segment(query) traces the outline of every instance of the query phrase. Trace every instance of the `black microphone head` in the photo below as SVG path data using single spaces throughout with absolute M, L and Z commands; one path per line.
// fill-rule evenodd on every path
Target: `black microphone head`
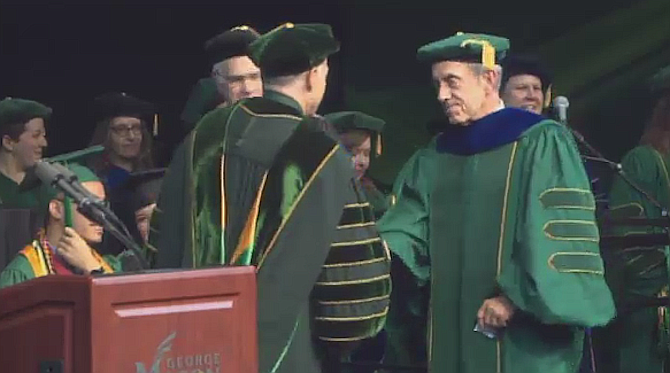
M 569 106 L 569 101 L 567 97 L 563 96 L 557 96 L 553 101 L 553 106 L 556 108 L 568 108 Z

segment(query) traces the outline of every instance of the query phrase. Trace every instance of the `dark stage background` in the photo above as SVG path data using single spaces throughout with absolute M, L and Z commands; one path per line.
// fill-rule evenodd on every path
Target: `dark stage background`
M 432 2 L 419 0 L 402 2 L 365 1 L 327 4 L 314 2 L 296 3 L 274 2 L 270 5 L 248 2 L 220 2 L 215 5 L 170 5 L 12 4 L 4 1 L 0 7 L 0 95 L 36 99 L 54 108 L 54 116 L 49 128 L 49 156 L 85 147 L 93 130 L 89 107 L 95 95 L 110 91 L 123 91 L 157 104 L 161 120 L 161 139 L 172 144 L 181 136 L 179 115 L 193 84 L 208 73 L 202 50 L 203 42 L 218 32 L 240 24 L 249 24 L 263 33 L 284 22 L 323 22 L 331 24 L 337 37 L 342 41 L 342 52 L 332 60 L 329 91 L 320 111 L 324 113 L 347 108 L 344 104 L 361 99 L 351 98 L 352 92 L 372 92 L 420 85 L 424 96 L 408 94 L 405 101 L 412 118 L 391 129 L 397 132 L 407 130 L 408 143 L 417 144 L 427 139 L 414 127 L 421 126 L 438 112 L 431 98 L 428 70 L 415 62 L 415 51 L 420 45 L 461 31 L 497 33 L 511 38 L 514 50 L 532 50 L 542 43 L 601 16 L 618 7 L 625 7 L 637 2 L 621 0 L 605 2 L 563 1 L 559 4 L 533 1 L 495 3 L 479 2 L 456 3 L 448 1 Z M 403 148 L 404 136 L 396 136 L 390 147 L 399 154 L 392 163 L 399 165 L 412 150 Z M 418 99 L 426 109 L 416 114 Z

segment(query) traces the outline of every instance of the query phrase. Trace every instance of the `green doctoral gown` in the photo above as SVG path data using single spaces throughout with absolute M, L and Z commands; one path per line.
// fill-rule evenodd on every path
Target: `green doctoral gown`
M 608 345 L 613 346 L 618 366 L 616 372 L 625 373 L 643 372 L 648 373 L 663 373 L 663 359 L 667 356 L 668 350 L 667 333 L 661 333 L 659 321 L 659 309 L 650 307 L 620 314 L 608 335 Z M 655 297 L 668 288 L 668 275 L 666 261 L 665 246 L 653 248 L 627 248 L 623 251 L 616 251 L 607 256 L 608 279 L 617 303 L 625 304 L 638 297 Z M 623 170 L 631 180 L 667 209 L 670 205 L 670 156 L 662 154 L 650 146 L 638 146 L 625 155 L 622 161 Z M 661 210 L 621 178 L 616 178 L 610 192 L 610 211 L 613 217 L 634 217 L 661 218 Z M 654 233 L 664 233 L 661 227 L 637 227 L 617 227 L 613 233 L 619 235 Z
M 257 267 L 259 352 L 260 372 L 323 372 L 330 363 L 338 361 L 360 341 L 374 336 L 382 328 L 388 308 L 390 288 L 390 256 L 378 234 L 370 206 L 366 201 L 360 184 L 354 180 L 350 158 L 335 139 L 325 133 L 315 120 L 304 117 L 301 108 L 291 97 L 267 90 L 264 97 L 244 100 L 230 107 L 217 109 L 207 114 L 177 151 L 165 176 L 152 226 L 150 239 L 157 250 L 157 266 L 161 268 L 198 267 L 217 265 L 253 265 Z
M 427 246 L 430 266 L 430 301 L 428 335 L 428 359 L 430 372 L 487 373 L 577 373 L 582 353 L 584 328 L 606 324 L 615 316 L 614 303 L 604 278 L 604 269 L 598 246 L 599 234 L 595 219 L 595 203 L 579 154 L 569 131 L 558 123 L 519 109 L 501 109 L 467 126 L 449 128 L 437 138 L 434 150 L 416 162 L 413 173 L 435 175 L 434 179 L 417 181 L 408 178 L 395 205 L 380 221 L 380 232 L 391 248 L 415 274 L 423 274 L 417 253 Z M 517 308 L 512 322 L 493 339 L 474 331 L 477 313 L 484 300 L 501 294 L 509 298 Z
M 392 253 L 392 276 L 394 287 L 391 297 L 391 305 L 385 329 L 388 337 L 384 361 L 388 364 L 409 365 L 417 366 L 426 364 L 427 359 L 426 340 L 430 269 L 427 243 L 420 240 L 427 235 L 427 231 L 418 237 L 413 238 L 411 250 L 403 251 L 403 255 L 411 256 L 402 260 L 396 252 Z M 416 151 L 402 167 L 394 181 L 391 198 L 391 206 L 396 203 L 405 185 L 412 185 L 422 195 L 413 195 L 418 199 L 427 201 L 426 186 L 434 182 L 436 174 L 429 172 L 430 167 L 419 167 L 419 164 L 425 164 L 435 160 L 435 136 L 428 145 Z M 417 212 L 416 219 L 408 223 L 414 226 L 411 230 L 421 231 L 427 225 L 427 215 L 423 215 Z

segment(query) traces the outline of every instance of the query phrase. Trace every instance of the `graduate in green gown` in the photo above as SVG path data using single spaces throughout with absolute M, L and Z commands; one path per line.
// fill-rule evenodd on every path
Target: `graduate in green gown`
M 634 217 L 661 218 L 664 210 L 670 209 L 670 137 L 668 133 L 670 126 L 670 67 L 666 67 L 652 78 L 653 88 L 658 98 L 650 119 L 639 145 L 627 153 L 622 160 L 622 167 L 627 176 L 661 205 L 660 208 L 618 176 L 614 181 L 610 193 L 610 212 L 613 217 Z M 664 372 L 664 362 L 668 357 L 670 345 L 668 316 L 666 308 L 647 307 L 624 313 L 617 317 L 610 342 L 616 351 L 618 364 L 616 373 L 631 373 L 635 372 L 654 373 Z M 660 246 L 655 248 L 630 248 L 608 256 L 608 278 L 618 304 L 623 305 L 640 297 L 651 297 L 667 295 L 669 282 L 666 252 L 667 247 Z M 661 227 L 639 227 L 619 227 L 615 233 L 621 235 L 640 233 L 664 233 Z
M 595 204 L 579 154 L 568 130 L 558 123 L 527 111 L 503 107 L 498 91 L 502 71 L 496 60 L 503 58 L 510 44 L 507 39 L 491 35 L 459 33 L 451 37 L 420 47 L 418 59 L 431 64 L 437 96 L 451 124 L 437 139 L 433 150 L 414 164 L 414 173 L 435 175 L 432 180 L 407 179 L 395 204 L 379 222 L 380 232 L 393 252 L 415 273 L 426 275 L 420 271 L 429 267 L 430 297 L 428 336 L 428 371 L 468 373 L 497 372 L 504 373 L 577 372 L 581 358 L 584 328 L 608 323 L 615 316 L 614 303 L 604 278 L 604 269 L 598 246 L 599 236 L 594 213 Z M 428 253 L 429 263 L 421 263 L 423 253 Z
M 351 155 L 353 162 L 356 176 L 360 182 L 365 192 L 368 201 L 372 206 L 377 219 L 381 217 L 389 207 L 390 199 L 384 193 L 379 190 L 372 179 L 365 175 L 370 165 L 372 153 L 377 156 L 381 155 L 382 149 L 381 133 L 386 122 L 382 119 L 374 117 L 361 112 L 348 111 L 344 112 L 331 113 L 325 116 L 326 121 L 332 125 L 338 134 L 342 144 Z
M 371 209 L 354 175 L 350 157 L 313 117 L 325 93 L 329 56 L 340 48 L 328 25 L 286 23 L 263 35 L 250 45 L 250 57 L 263 72 L 264 96 L 242 100 L 234 105 L 212 111 L 203 118 L 175 154 L 166 174 L 152 224 L 151 242 L 157 249 L 158 268 L 200 267 L 216 265 L 254 265 L 257 269 L 259 353 L 260 372 L 323 372 L 361 341 L 372 337 L 381 329 L 387 312 L 390 287 L 390 256 L 377 232 Z
M 46 123 L 50 117 L 52 112 L 51 108 L 34 101 L 15 98 L 6 98 L 0 102 L 0 135 L 2 142 L 0 149 L 0 207 L 7 209 L 35 209 L 40 203 L 45 204 L 43 200 L 46 195 L 44 187 L 27 192 L 20 192 L 19 187 L 25 176 L 28 169 L 34 165 L 36 161 L 40 160 L 47 145 L 46 134 Z
M 121 270 L 121 261 L 111 256 L 102 256 L 93 248 L 102 241 L 103 233 L 103 228 L 76 211 L 75 204 L 61 192 L 49 188 L 51 198 L 47 201 L 47 209 L 48 213 L 45 224 L 33 241 L 22 250 L 18 254 L 0 274 L 0 287 L 6 287 L 35 278 L 50 275 L 100 274 L 117 272 Z M 105 190 L 103 184 L 91 170 L 83 166 L 74 163 L 67 166 L 77 177 L 83 187 L 94 195 L 101 199 L 105 199 Z
M 249 26 L 244 25 L 234 27 L 207 40 L 204 47 L 207 60 L 212 76 L 201 78 L 193 88 L 182 112 L 181 117 L 187 131 L 191 131 L 199 120 L 208 112 L 216 108 L 231 105 L 244 98 L 262 96 L 262 83 L 260 71 L 247 55 L 247 46 L 259 37 L 259 33 Z

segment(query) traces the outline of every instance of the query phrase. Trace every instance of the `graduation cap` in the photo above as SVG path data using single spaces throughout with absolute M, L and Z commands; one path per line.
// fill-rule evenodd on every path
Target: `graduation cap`
M 264 77 L 276 77 L 293 75 L 305 72 L 320 64 L 331 55 L 339 51 L 340 43 L 334 38 L 331 26 L 324 24 L 301 24 L 285 23 L 265 34 L 249 45 L 250 57 L 261 70 Z
M 435 63 L 443 61 L 451 61 L 480 63 L 491 70 L 496 65 L 497 61 L 504 59 L 510 47 L 510 43 L 508 39 L 503 37 L 492 35 L 483 34 L 458 32 L 453 36 L 427 44 L 419 48 L 417 52 L 417 58 L 420 62 L 431 63 Z
M 42 161 L 51 163 L 58 162 L 71 169 L 71 171 L 73 166 L 77 172 L 73 171 L 78 178 L 80 182 L 93 181 L 100 181 L 91 170 L 84 166 L 89 158 L 95 155 L 101 154 L 104 150 L 103 146 L 99 145 L 68 153 L 63 154 L 48 158 L 44 158 Z M 35 189 L 43 185 L 42 184 L 41 180 L 34 174 L 34 167 L 27 171 L 24 179 L 19 186 L 19 191 L 23 192 Z M 87 169 L 92 175 L 86 174 Z M 76 173 L 81 172 L 81 177 Z M 82 169 L 81 167 L 85 168 L 86 170 Z
M 502 66 L 503 68 L 503 75 L 501 85 L 503 88 L 511 77 L 519 75 L 531 75 L 537 77 L 541 82 L 542 90 L 545 95 L 545 99 L 544 106 L 547 107 L 551 104 L 551 96 L 552 76 L 550 72 L 541 62 L 538 56 L 527 54 L 513 54 L 505 58 Z
M 130 201 L 129 201 L 131 209 L 134 212 L 142 208 L 157 202 L 162 183 L 162 179 L 167 169 L 164 168 L 137 172 L 130 174 L 123 188 L 129 192 L 130 197 Z
M 381 134 L 385 125 L 385 120 L 360 112 L 354 111 L 347 111 L 343 112 L 338 112 L 325 115 L 325 118 L 340 134 L 346 132 L 353 130 L 363 130 L 377 136 L 371 136 L 371 141 L 377 155 L 381 155 L 382 149 L 382 145 Z
M 84 165 L 89 157 L 99 154 L 104 150 L 104 146 L 96 146 L 77 151 L 63 154 L 42 160 L 51 163 L 55 162 L 60 163 L 69 169 L 77 178 L 80 183 L 100 181 L 97 175 L 90 169 Z M 46 188 L 47 201 L 42 201 L 46 204 L 57 196 L 60 191 L 50 186 L 45 186 L 35 174 L 34 167 L 27 172 L 19 188 L 20 191 L 26 191 L 38 188 Z M 72 211 L 69 203 L 65 203 L 65 220 L 67 226 L 72 226 Z M 69 197 L 65 197 L 66 202 L 69 201 Z M 46 208 L 46 206 L 41 207 Z
M 95 122 L 99 122 L 103 120 L 118 117 L 131 117 L 140 119 L 148 123 L 153 122 L 153 130 L 152 132 L 155 137 L 158 133 L 158 115 L 153 104 L 142 100 L 122 92 L 112 92 L 100 95 L 94 99 L 94 112 Z
M 45 120 L 49 119 L 52 113 L 52 109 L 38 102 L 24 99 L 7 97 L 0 102 L 0 127 L 3 127 L 16 124 L 24 124 L 35 118 L 41 118 Z
M 207 56 L 208 62 L 212 65 L 216 64 L 233 57 L 248 55 L 247 46 L 261 36 L 254 28 L 244 25 L 233 28 L 217 35 L 208 40 L 204 46 L 205 52 Z

